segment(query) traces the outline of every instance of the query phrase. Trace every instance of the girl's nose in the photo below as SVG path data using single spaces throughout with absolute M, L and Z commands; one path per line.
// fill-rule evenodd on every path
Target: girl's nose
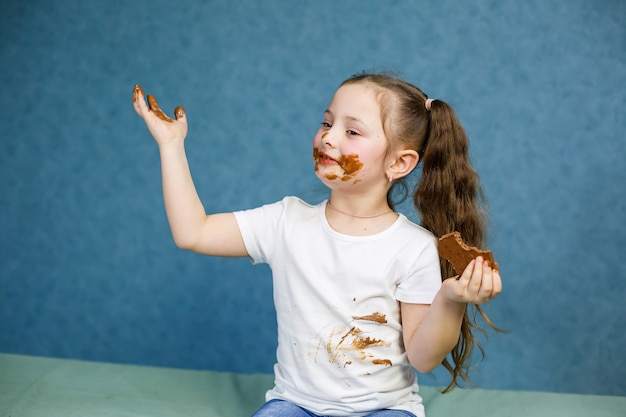
M 328 146 L 330 147 L 334 147 L 334 142 L 331 135 L 329 133 L 331 132 L 324 132 L 321 137 L 323 143 Z

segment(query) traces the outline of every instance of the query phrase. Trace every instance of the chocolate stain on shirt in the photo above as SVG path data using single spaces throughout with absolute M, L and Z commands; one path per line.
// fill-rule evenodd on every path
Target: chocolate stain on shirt
M 387 323 L 386 315 L 382 314 L 379 312 L 375 312 L 369 315 L 361 316 L 352 316 L 354 320 L 361 320 L 370 321 L 382 324 Z M 387 359 L 373 359 L 372 363 L 376 365 L 382 365 L 391 366 L 392 364 L 391 360 Z M 369 337 L 365 339 L 361 339 L 361 341 L 365 341 L 366 343 L 373 342 L 382 342 L 376 339 L 370 339 Z M 368 347 L 370 345 L 363 345 L 362 348 Z M 369 343 L 372 344 L 377 344 L 375 343 Z
M 371 321 L 383 324 L 388 322 L 385 315 L 380 313 L 381 312 L 375 312 L 373 313 L 368 315 L 362 316 L 353 316 L 351 317 L 355 320 L 362 320 Z
M 364 361 L 373 356 L 367 352 L 367 349 L 376 346 L 389 346 L 384 340 L 362 335 L 364 333 L 359 327 L 353 326 L 341 337 L 337 343 L 333 343 L 333 335 L 338 334 L 333 332 L 327 340 L 326 347 L 330 363 L 335 363 L 341 366 L 340 360 L 345 359 L 343 367 L 353 364 L 352 360 L 347 360 L 346 354 L 346 350 L 352 350 L 360 353 L 360 360 Z M 355 319 L 370 321 L 380 323 L 386 323 L 387 321 L 385 316 L 379 313 L 374 313 L 370 315 L 360 317 L 354 316 Z M 388 359 L 381 359 L 375 358 L 370 361 L 376 365 L 392 366 L 392 362 Z

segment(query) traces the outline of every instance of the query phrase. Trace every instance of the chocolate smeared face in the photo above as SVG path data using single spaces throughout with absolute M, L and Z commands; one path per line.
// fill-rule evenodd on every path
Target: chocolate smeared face
M 376 96 L 370 87 L 363 85 L 344 85 L 338 89 L 328 108 L 324 113 L 324 119 L 320 128 L 315 136 L 313 146 L 313 156 L 315 171 L 318 177 L 329 187 L 333 188 L 343 183 L 353 185 L 375 181 L 385 181 L 384 164 L 387 147 L 387 141 L 385 137 L 380 114 L 380 107 Z

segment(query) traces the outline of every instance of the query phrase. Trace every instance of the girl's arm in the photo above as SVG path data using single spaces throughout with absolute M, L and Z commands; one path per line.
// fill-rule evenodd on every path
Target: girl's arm
M 153 97 L 148 96 L 150 107 L 146 104 L 142 89 L 138 86 L 134 89 L 133 100 L 135 110 L 144 121 L 159 147 L 162 173 L 163 196 L 168 219 L 175 243 L 181 248 L 207 255 L 241 257 L 248 255 L 234 215 L 230 213 L 207 215 L 193 183 L 183 143 L 187 133 L 187 119 L 182 107 L 175 109 L 176 120 L 171 119 L 161 111 Z
M 429 372 L 437 367 L 454 347 L 459 339 L 463 317 L 467 303 L 481 304 L 490 300 L 501 292 L 502 286 L 499 272 L 492 269 L 480 257 L 469 264 L 461 276 L 446 279 L 431 305 L 401 303 L 402 326 L 405 346 L 408 358 L 413 367 L 423 373 Z

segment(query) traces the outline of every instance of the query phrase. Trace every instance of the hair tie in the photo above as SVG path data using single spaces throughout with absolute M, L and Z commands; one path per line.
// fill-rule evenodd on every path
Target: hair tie
M 431 111 L 432 101 L 433 103 L 434 99 L 427 98 L 425 102 L 425 107 L 427 111 Z

